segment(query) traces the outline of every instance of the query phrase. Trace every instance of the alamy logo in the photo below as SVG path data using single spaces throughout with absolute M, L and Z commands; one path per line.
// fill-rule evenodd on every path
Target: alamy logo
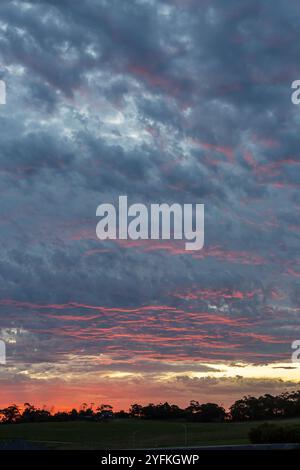
M 96 213 L 101 219 L 98 223 L 96 229 L 97 237 L 101 240 L 112 239 L 153 240 L 169 240 L 172 238 L 175 240 L 187 240 L 185 247 L 186 250 L 199 250 L 203 248 L 204 244 L 204 204 L 184 204 L 182 205 L 175 203 L 171 205 L 165 204 L 150 204 L 150 211 L 145 204 L 138 203 L 128 206 L 127 196 L 120 196 L 118 211 L 111 203 L 100 204 L 97 208 Z
M 5 365 L 6 363 L 6 345 L 4 341 L 2 340 L 0 340 L 0 365 Z
M 6 85 L 4 81 L 2 80 L 0 80 L 0 104 L 6 104 Z

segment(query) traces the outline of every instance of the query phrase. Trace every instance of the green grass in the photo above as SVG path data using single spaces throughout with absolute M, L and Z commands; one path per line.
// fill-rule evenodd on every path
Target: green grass
M 185 425 L 187 429 L 187 446 L 239 444 L 249 443 L 248 431 L 259 423 L 254 422 L 250 423 L 187 423 L 166 421 L 122 420 L 116 420 L 107 423 L 83 422 L 41 423 L 6 425 L 0 425 L 0 441 L 16 439 L 20 439 L 43 444 L 52 449 L 98 449 L 164 447 L 185 447 Z M 279 424 L 300 423 L 300 418 L 291 420 L 280 420 Z

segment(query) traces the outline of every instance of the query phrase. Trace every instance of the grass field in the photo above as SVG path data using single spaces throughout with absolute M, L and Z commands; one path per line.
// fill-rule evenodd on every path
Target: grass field
M 97 449 L 167 447 L 185 446 L 185 435 L 187 435 L 187 446 L 233 444 L 244 444 L 249 442 L 248 437 L 249 430 L 259 423 L 222 423 L 218 424 L 210 423 L 186 423 L 165 421 L 121 420 L 116 420 L 104 423 L 86 422 L 41 423 L 6 425 L 0 426 L 0 441 L 19 439 L 42 444 L 51 449 Z M 279 421 L 281 424 L 300 423 L 300 419 Z

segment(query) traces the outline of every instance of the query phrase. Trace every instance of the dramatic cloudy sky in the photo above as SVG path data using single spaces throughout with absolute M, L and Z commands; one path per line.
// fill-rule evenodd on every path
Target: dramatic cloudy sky
M 226 405 L 246 394 L 273 393 L 300 388 L 300 368 L 291 362 L 291 342 L 300 338 L 300 150 L 300 107 L 291 104 L 291 81 L 300 78 L 300 8 L 298 0 L 122 0 L 0 1 L 0 78 L 7 83 L 7 105 L 0 105 L 0 332 L 7 345 L 7 365 L 0 367 L 0 404 L 28 401 L 63 408 L 86 402 L 111 403 L 117 408 L 133 403 L 166 400 L 186 405 L 190 399 L 216 401 Z M 99 241 L 96 237 L 96 208 L 102 202 L 116 202 L 119 195 L 128 195 L 129 203 L 205 203 L 205 245 L 202 251 L 186 252 L 182 241 Z

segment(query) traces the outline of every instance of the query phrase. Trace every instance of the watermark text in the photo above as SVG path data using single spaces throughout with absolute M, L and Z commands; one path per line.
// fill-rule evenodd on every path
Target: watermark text
M 204 204 L 179 204 L 175 203 L 170 205 L 165 203 L 161 204 L 150 204 L 150 209 L 144 204 L 139 203 L 128 205 L 127 196 L 119 196 L 119 203 L 117 209 L 113 204 L 107 203 L 101 204 L 97 207 L 96 216 L 101 218 L 96 227 L 96 231 L 97 237 L 101 240 L 111 239 L 152 240 L 169 240 L 173 238 L 175 240 L 185 240 L 185 249 L 189 251 L 202 249 L 204 245 Z

